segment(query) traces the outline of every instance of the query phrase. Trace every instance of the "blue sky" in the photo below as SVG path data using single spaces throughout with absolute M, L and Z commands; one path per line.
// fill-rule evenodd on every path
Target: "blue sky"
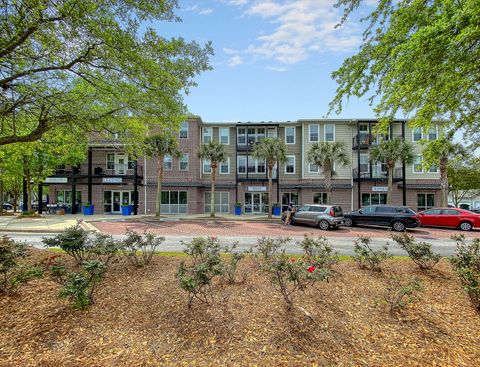
M 197 77 L 198 87 L 192 89 L 185 100 L 190 112 L 199 115 L 205 121 L 279 121 L 325 117 L 328 110 L 328 104 L 334 95 L 336 86 L 330 75 L 339 67 L 344 59 L 357 51 L 361 41 L 362 26 L 355 17 L 340 29 L 334 29 L 341 15 L 340 10 L 333 8 L 333 0 L 211 0 L 205 1 L 179 0 L 180 7 L 176 13 L 183 19 L 181 23 L 158 23 L 154 25 L 159 34 L 166 36 L 180 36 L 203 44 L 211 40 L 216 54 L 210 61 L 214 69 Z M 330 117 L 354 118 L 374 116 L 366 98 L 362 100 L 350 100 L 339 117 L 333 113 Z M 369 9 L 367 5 L 375 2 L 370 0 L 355 15 L 365 15 Z

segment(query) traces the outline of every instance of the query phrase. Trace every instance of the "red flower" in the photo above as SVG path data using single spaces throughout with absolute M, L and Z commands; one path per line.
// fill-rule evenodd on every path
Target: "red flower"
M 216 241 L 217 239 L 217 237 L 216 236 L 212 236 L 210 237 L 211 241 Z
M 314 266 L 310 266 L 307 270 L 309 273 L 313 273 L 315 271 L 315 267 Z
M 295 258 L 291 258 L 290 261 L 291 263 L 295 263 L 296 259 L 295 261 Z

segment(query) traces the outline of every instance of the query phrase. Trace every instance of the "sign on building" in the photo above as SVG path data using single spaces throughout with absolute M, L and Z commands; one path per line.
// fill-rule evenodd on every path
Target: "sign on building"
M 247 189 L 247 191 L 252 192 L 265 192 L 267 191 L 267 187 L 265 186 L 248 186 Z
M 102 183 L 122 183 L 122 178 L 120 177 L 106 177 L 102 178 Z
M 68 178 L 66 177 L 48 177 L 45 179 L 45 183 L 68 183 Z
M 388 192 L 388 187 L 382 186 L 373 186 L 372 189 L 373 192 Z

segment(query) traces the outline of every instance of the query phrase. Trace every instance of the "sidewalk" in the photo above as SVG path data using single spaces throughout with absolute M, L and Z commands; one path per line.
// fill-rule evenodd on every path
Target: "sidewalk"
M 278 222 L 280 217 L 273 217 L 270 221 L 267 215 L 246 215 L 236 216 L 232 214 L 227 214 L 217 215 L 213 219 L 207 214 L 183 215 L 164 215 L 160 219 L 150 215 L 124 216 L 120 215 L 101 214 L 90 216 L 86 216 L 82 214 L 70 215 L 58 215 L 46 214 L 36 218 L 20 218 L 16 216 L 0 216 L 0 232 L 21 232 L 44 233 L 56 233 L 60 232 L 66 228 L 75 224 L 80 220 L 84 229 L 95 230 L 97 229 L 88 223 L 97 222 L 121 222 L 145 220 L 152 221 L 175 221 L 184 220 L 227 221 L 245 221 L 266 222 L 271 221 Z

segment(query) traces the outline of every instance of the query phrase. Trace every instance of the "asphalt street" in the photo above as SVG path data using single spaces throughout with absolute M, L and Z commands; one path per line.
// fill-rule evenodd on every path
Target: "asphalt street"
M 432 243 L 432 250 L 444 256 L 449 256 L 455 253 L 456 243 L 450 239 L 443 238 L 439 239 L 426 239 L 422 241 Z M 165 240 L 162 245 L 158 248 L 158 251 L 177 252 L 182 252 L 184 248 L 181 241 L 190 241 L 194 236 L 176 236 L 164 236 Z M 37 248 L 44 248 L 42 241 L 42 237 L 51 237 L 55 234 L 27 233 L 8 233 L 8 236 L 18 241 L 24 241 L 32 245 Z M 353 245 L 354 239 L 350 237 L 346 238 L 338 237 L 334 237 L 328 238 L 334 249 L 343 255 L 353 255 Z M 249 250 L 256 242 L 258 238 L 250 236 L 246 237 L 237 236 L 233 237 L 223 236 L 217 236 L 221 242 L 226 244 L 238 241 L 237 251 Z M 386 237 L 382 238 L 374 237 L 372 240 L 372 248 L 379 248 L 384 245 L 387 241 L 390 243 L 389 250 L 393 255 L 406 255 L 406 253 L 390 239 Z M 300 247 L 295 243 L 302 240 L 303 236 L 292 237 L 292 242 L 285 247 L 287 253 L 294 254 L 299 254 L 302 252 Z M 124 235 L 114 235 L 114 239 L 123 239 Z

